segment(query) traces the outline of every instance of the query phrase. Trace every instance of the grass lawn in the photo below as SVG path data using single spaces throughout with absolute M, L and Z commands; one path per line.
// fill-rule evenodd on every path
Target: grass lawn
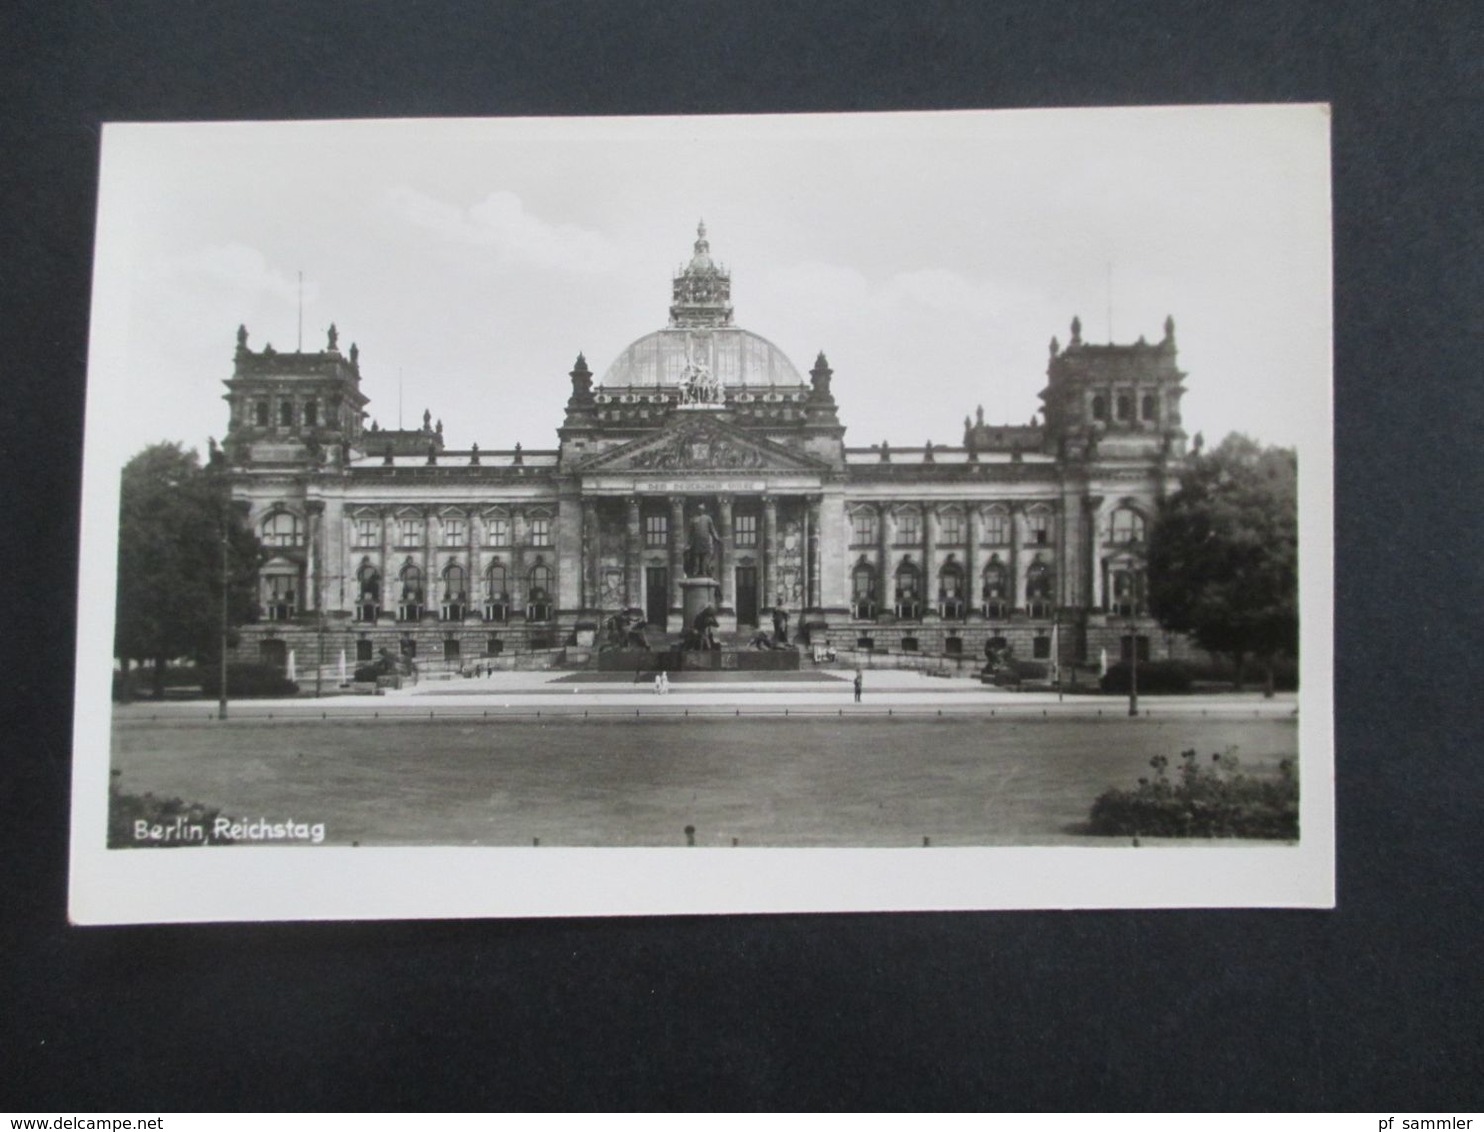
M 972 845 L 1125 844 L 1077 833 L 1097 795 L 1110 786 L 1132 787 L 1155 753 L 1171 757 L 1193 746 L 1204 756 L 1235 746 L 1247 771 L 1271 771 L 1281 757 L 1297 755 L 1297 728 L 1293 719 L 940 718 L 573 718 L 484 720 L 160 721 L 115 718 L 113 762 L 122 790 L 196 801 L 237 817 L 326 823 L 328 845 L 448 845 L 657 846 L 685 845 L 684 827 L 695 825 L 697 845 L 876 847 Z

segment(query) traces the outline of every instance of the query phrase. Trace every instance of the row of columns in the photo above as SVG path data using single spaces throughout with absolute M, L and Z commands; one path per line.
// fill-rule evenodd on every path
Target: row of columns
M 685 554 L 689 538 L 688 505 L 716 500 L 716 522 L 721 545 L 716 567 L 723 608 L 735 610 L 737 599 L 735 569 L 737 562 L 735 515 L 737 496 L 728 494 L 716 496 L 671 496 L 669 505 L 665 554 L 669 575 L 669 603 L 672 610 L 682 607 Z M 761 495 L 761 528 L 757 556 L 759 609 L 772 608 L 780 581 L 779 495 Z M 581 553 L 581 608 L 597 612 L 601 599 L 601 527 L 600 498 L 590 497 L 583 499 Z M 644 605 L 644 560 L 645 546 L 641 497 L 632 495 L 624 497 L 624 576 L 628 602 L 632 606 Z M 802 512 L 805 586 L 803 603 L 808 608 L 819 607 L 821 588 L 820 497 L 803 495 L 806 502 Z

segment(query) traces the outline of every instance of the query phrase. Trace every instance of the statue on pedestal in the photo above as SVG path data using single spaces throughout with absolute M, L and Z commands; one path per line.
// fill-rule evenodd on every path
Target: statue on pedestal
M 689 535 L 684 564 L 686 576 L 690 578 L 715 578 L 714 566 L 721 540 L 715 525 L 704 504 L 698 504 L 698 512 L 689 524 Z

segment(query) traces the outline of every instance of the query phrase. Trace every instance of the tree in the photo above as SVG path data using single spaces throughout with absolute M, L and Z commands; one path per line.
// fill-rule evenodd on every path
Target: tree
M 195 452 L 169 442 L 148 447 L 128 462 L 122 473 L 115 641 L 114 652 L 127 671 L 130 661 L 154 665 L 154 696 L 163 696 L 165 668 L 170 660 L 188 656 L 200 661 L 211 661 L 221 644 L 223 534 L 225 530 L 229 580 L 228 620 L 233 625 L 247 620 L 253 609 L 253 581 L 262 556 L 257 537 L 241 523 L 216 464 L 203 469 Z
M 1279 655 L 1298 656 L 1297 545 L 1297 460 L 1295 450 L 1262 446 L 1242 435 L 1232 434 L 1213 450 L 1192 455 L 1177 492 L 1162 502 L 1150 536 L 1147 565 L 1150 608 L 1165 628 L 1189 633 L 1202 648 L 1232 657 L 1240 686 L 1245 658 L 1256 657 L 1266 666 L 1269 692 L 1272 685 L 1272 660 Z

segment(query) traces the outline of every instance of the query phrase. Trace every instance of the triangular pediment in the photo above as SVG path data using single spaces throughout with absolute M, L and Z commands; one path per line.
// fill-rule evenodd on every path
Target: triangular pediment
M 718 419 L 714 414 L 699 411 L 692 413 L 677 412 L 653 435 L 639 438 L 581 460 L 573 470 L 584 474 L 621 472 L 628 473 L 684 471 L 688 473 L 753 471 L 804 472 L 817 473 L 829 470 L 826 462 L 760 438 Z

